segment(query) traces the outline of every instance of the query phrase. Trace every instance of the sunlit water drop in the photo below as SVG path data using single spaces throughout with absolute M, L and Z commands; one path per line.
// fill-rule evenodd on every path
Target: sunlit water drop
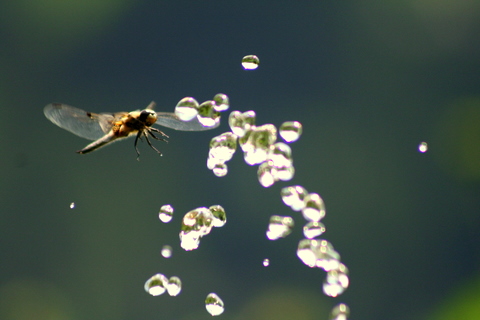
M 349 307 L 345 304 L 344 303 L 340 303 L 333 308 L 330 315 L 329 320 L 348 320 L 348 316 L 350 315 L 350 311 Z
M 265 258 L 263 261 L 263 265 L 264 267 L 268 267 L 270 263 L 270 262 L 268 258 Z
M 162 222 L 167 223 L 171 221 L 173 217 L 174 209 L 171 205 L 167 204 L 162 206 L 159 211 L 159 218 Z
M 199 103 L 193 98 L 191 97 L 185 97 L 178 102 L 175 108 L 175 114 L 183 121 L 189 121 L 196 117 L 198 114 Z
M 314 193 L 309 193 L 311 194 L 306 195 L 304 199 L 304 206 L 302 209 L 302 215 L 306 220 L 313 221 L 317 222 L 324 218 L 326 212 L 324 203 L 322 198 L 318 194 Z
M 215 103 L 215 107 L 214 107 L 216 111 L 221 112 L 228 110 L 229 106 L 229 99 L 227 95 L 225 94 L 219 93 L 214 96 L 213 100 Z
M 157 296 L 163 294 L 166 290 L 166 288 L 168 284 L 168 280 L 164 275 L 159 273 L 160 274 L 156 274 L 147 280 L 144 286 L 145 291 L 153 296 Z
M 287 236 L 291 233 L 294 226 L 294 222 L 292 218 L 287 216 L 271 215 L 268 229 L 266 233 L 268 240 L 276 240 L 280 238 L 283 238 Z
M 307 239 L 312 239 L 319 236 L 324 233 L 326 229 L 323 223 L 314 221 L 310 221 L 303 227 L 303 231 L 304 235 Z
M 287 121 L 289 122 L 285 122 L 280 126 L 279 131 L 279 135 L 287 142 L 293 142 L 299 139 L 303 131 L 301 123 L 297 121 Z
M 260 62 L 258 57 L 255 55 L 247 55 L 242 58 L 242 65 L 245 70 L 253 70 L 258 68 Z
M 200 123 L 205 127 L 213 127 L 217 125 L 220 120 L 220 114 L 219 112 L 215 110 L 216 103 L 212 100 L 208 100 L 200 104 L 198 108 L 198 113 L 197 117 Z
M 212 206 L 215 214 L 209 209 L 203 207 L 197 208 L 186 213 L 182 220 L 181 231 L 179 235 L 181 243 L 180 244 L 184 250 L 189 251 L 197 249 L 200 243 L 200 239 L 204 236 L 208 235 L 213 227 L 219 227 L 224 225 L 226 221 L 226 215 L 224 209 L 218 205 Z
M 169 278 L 167 286 L 167 291 L 170 296 L 176 296 L 180 293 L 182 288 L 182 284 L 180 278 L 176 276 L 173 276 Z
M 244 136 L 239 139 L 239 143 L 244 153 L 244 158 L 246 163 L 250 165 L 260 164 L 261 163 L 267 161 L 270 150 L 270 146 L 274 144 L 276 140 L 277 136 L 277 130 L 275 126 L 271 124 L 265 124 L 258 127 L 253 126 Z
M 69 206 L 71 208 L 69 209 L 74 209 L 75 207 L 75 203 L 73 202 L 71 202 Z
M 239 137 L 243 137 L 255 124 L 256 116 L 255 112 L 250 110 L 242 113 L 239 111 L 233 111 L 230 113 L 228 122 L 232 132 Z
M 170 258 L 172 255 L 172 247 L 168 245 L 164 245 L 161 250 L 161 255 L 165 258 Z
M 328 272 L 329 271 L 337 268 L 340 263 L 340 255 L 336 252 L 331 244 L 327 240 L 319 239 L 318 240 L 312 239 L 304 239 L 299 242 L 297 251 L 297 255 L 303 263 L 312 268 L 314 267 L 321 268 Z
M 286 205 L 291 207 L 291 209 L 295 211 L 299 211 L 305 208 L 305 201 L 304 201 L 308 194 L 307 190 L 299 185 L 293 186 L 285 187 L 281 189 L 281 197 L 283 201 Z
M 327 296 L 336 297 L 341 294 L 347 289 L 349 285 L 348 268 L 344 264 L 340 263 L 336 268 L 328 271 L 326 278 L 323 283 L 323 291 Z
M 237 136 L 231 132 L 226 132 L 215 137 L 210 141 L 209 158 L 214 158 L 220 162 L 225 162 L 230 160 L 235 152 L 237 147 Z
M 424 153 L 428 151 L 428 146 L 427 142 L 421 142 L 418 146 L 418 151 L 422 153 Z
M 206 310 L 213 316 L 217 316 L 223 313 L 224 311 L 224 303 L 217 294 L 213 293 L 211 293 L 207 295 L 205 302 Z

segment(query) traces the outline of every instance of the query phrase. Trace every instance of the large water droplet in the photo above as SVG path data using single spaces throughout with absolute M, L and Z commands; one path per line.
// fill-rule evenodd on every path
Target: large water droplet
M 174 209 L 171 205 L 167 204 L 161 207 L 159 211 L 159 218 L 162 222 L 167 223 L 171 221 L 173 217 Z
M 301 136 L 302 132 L 302 126 L 300 122 L 296 121 L 287 121 L 289 122 L 284 122 L 280 127 L 279 131 L 279 135 L 287 142 L 293 142 L 297 140 Z
M 305 219 L 311 221 L 320 221 L 325 215 L 325 206 L 323 200 L 317 193 L 312 193 L 307 195 L 304 199 L 304 208 L 302 209 L 302 213 Z
M 226 213 L 223 207 L 219 205 L 213 205 L 209 207 L 209 210 L 212 212 L 213 216 L 214 217 L 212 223 L 214 228 L 215 227 L 220 227 L 224 226 L 227 220 L 226 215 Z
M 194 98 L 190 97 L 185 97 L 178 102 L 175 108 L 175 114 L 183 121 L 189 121 L 196 117 L 198 113 L 198 109 L 199 105 L 197 101 Z
M 257 127 L 251 127 L 251 130 L 247 132 L 244 136 L 239 139 L 239 143 L 241 147 L 244 152 L 244 158 L 246 163 L 250 165 L 259 164 L 266 161 L 268 157 L 270 150 L 270 146 L 275 143 L 276 139 L 277 130 L 275 126 L 271 124 L 267 124 Z
M 180 293 L 182 288 L 182 284 L 180 278 L 176 276 L 173 276 L 169 278 L 167 286 L 167 291 L 170 296 L 176 296 Z
M 258 57 L 255 55 L 247 55 L 242 58 L 242 65 L 245 70 L 253 70 L 258 68 L 260 62 Z
M 168 283 L 168 279 L 162 274 L 158 273 L 160 274 L 156 274 L 147 280 L 144 286 L 145 291 L 153 296 L 157 296 L 162 294 L 166 291 L 166 287 Z
M 340 255 L 336 252 L 331 244 L 327 240 L 319 239 L 318 240 L 312 239 L 304 239 L 299 242 L 297 251 L 297 255 L 303 263 L 312 268 L 315 267 L 321 268 L 327 271 L 337 268 L 340 263 Z
M 220 119 L 220 114 L 219 112 L 215 110 L 216 103 L 212 100 L 210 100 L 203 102 L 198 108 L 198 113 L 197 117 L 199 121 L 203 126 L 208 127 L 213 127 L 217 125 L 219 123 Z
M 350 311 L 349 307 L 345 304 L 344 303 L 340 303 L 333 308 L 330 315 L 329 320 L 347 320 L 349 315 L 350 315 Z
M 349 285 L 348 268 L 344 264 L 340 263 L 337 268 L 328 271 L 325 279 L 323 285 L 323 289 L 324 293 L 328 296 L 335 297 L 343 293 Z
M 218 205 L 212 206 L 212 207 L 216 215 L 213 214 L 211 210 L 204 207 L 197 208 L 186 213 L 182 220 L 182 224 L 181 231 L 179 235 L 181 242 L 180 244 L 183 249 L 187 251 L 193 250 L 198 248 L 200 242 L 200 238 L 210 233 L 212 227 L 222 226 L 226 221 L 226 217 L 224 209 Z
M 214 107 L 216 111 L 220 112 L 228 110 L 229 106 L 229 99 L 227 95 L 225 94 L 219 93 L 214 96 L 213 100 L 215 103 L 215 107 Z
M 237 136 L 231 132 L 225 132 L 220 135 L 213 138 L 210 142 L 209 157 L 217 159 L 218 161 L 225 162 L 230 160 L 235 152 L 237 147 Z
M 254 111 L 247 111 L 243 113 L 236 111 L 232 111 L 229 116 L 229 125 L 233 133 L 239 137 L 243 137 L 250 129 L 251 127 L 255 125 L 256 115 Z
M 276 240 L 280 238 L 284 238 L 291 233 L 294 226 L 294 222 L 292 218 L 287 216 L 271 215 L 268 229 L 266 233 L 268 240 Z
M 213 316 L 217 316 L 223 313 L 224 311 L 224 304 L 223 302 L 218 295 L 214 293 L 211 293 L 207 295 L 205 302 L 206 310 Z

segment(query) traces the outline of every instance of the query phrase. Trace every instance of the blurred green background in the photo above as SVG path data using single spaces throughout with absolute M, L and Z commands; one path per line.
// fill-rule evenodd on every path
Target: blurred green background
M 468 0 L 330 1 L 247 1 L 20 0 L 0 2 L 0 107 L 2 111 L 0 173 L 0 320 L 50 320 L 211 319 L 203 304 L 208 292 L 216 292 L 227 305 L 221 319 L 326 319 L 332 306 L 343 301 L 351 307 L 351 320 L 480 319 L 480 50 L 480 1 Z M 204 102 L 220 92 L 230 95 L 231 110 L 256 110 L 258 124 L 298 120 L 305 126 L 302 139 L 292 145 L 296 172 L 294 181 L 263 189 L 256 180 L 256 167 L 247 167 L 238 151 L 225 178 L 216 178 L 206 167 L 209 140 L 227 129 L 226 114 L 219 130 L 188 134 L 165 129 L 171 142 L 155 144 L 165 154 L 161 159 L 143 143 L 141 161 L 137 163 L 132 139 L 84 156 L 73 153 L 89 143 L 51 124 L 43 115 L 43 105 L 58 101 L 94 112 L 132 111 L 156 100 L 159 110 L 172 112 L 177 101 L 188 95 Z M 321 286 L 325 272 L 304 266 L 295 255 L 303 219 L 283 205 L 278 195 L 281 187 L 297 183 L 323 196 L 327 209 L 325 238 L 331 241 L 350 270 L 351 285 L 344 295 L 334 299 L 323 296 Z M 182 215 L 193 208 L 221 204 L 227 211 L 228 223 L 203 239 L 199 249 L 188 253 L 179 248 L 178 233 Z M 184 285 L 181 295 L 153 297 L 143 291 L 145 280 L 155 273 L 180 276 Z M 264 235 L 271 214 L 292 215 L 298 224 L 289 238 L 271 242 Z M 158 208 L 168 202 L 177 209 L 174 221 L 166 225 L 158 221 Z M 244 72 L 239 61 L 246 54 L 259 55 L 260 69 Z M 159 255 L 163 244 L 173 245 L 173 258 L 165 259 Z M 416 151 L 421 141 L 429 142 L 428 153 Z M 262 267 L 264 257 L 271 260 L 269 268 Z

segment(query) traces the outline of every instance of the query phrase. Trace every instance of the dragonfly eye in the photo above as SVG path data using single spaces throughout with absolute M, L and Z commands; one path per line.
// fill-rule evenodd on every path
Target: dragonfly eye
M 140 112 L 139 120 L 147 124 L 148 125 L 152 125 L 156 122 L 157 118 L 157 116 L 155 112 L 151 110 L 144 110 Z

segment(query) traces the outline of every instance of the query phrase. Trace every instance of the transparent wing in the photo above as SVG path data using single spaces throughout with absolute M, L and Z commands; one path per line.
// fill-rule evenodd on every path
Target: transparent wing
M 98 114 L 87 112 L 83 110 L 63 104 L 54 103 L 47 105 L 44 109 L 44 114 L 51 122 L 64 129 L 78 136 L 91 140 L 96 140 L 100 138 L 110 131 L 114 119 L 120 115 L 118 114 L 113 115 L 111 114 Z
M 157 119 L 156 124 L 165 127 L 181 131 L 201 131 L 213 129 L 217 127 L 220 124 L 218 120 L 214 125 L 209 127 L 205 127 L 198 119 L 199 118 L 194 118 L 193 120 L 186 122 L 179 119 L 174 113 L 164 112 L 157 112 Z

